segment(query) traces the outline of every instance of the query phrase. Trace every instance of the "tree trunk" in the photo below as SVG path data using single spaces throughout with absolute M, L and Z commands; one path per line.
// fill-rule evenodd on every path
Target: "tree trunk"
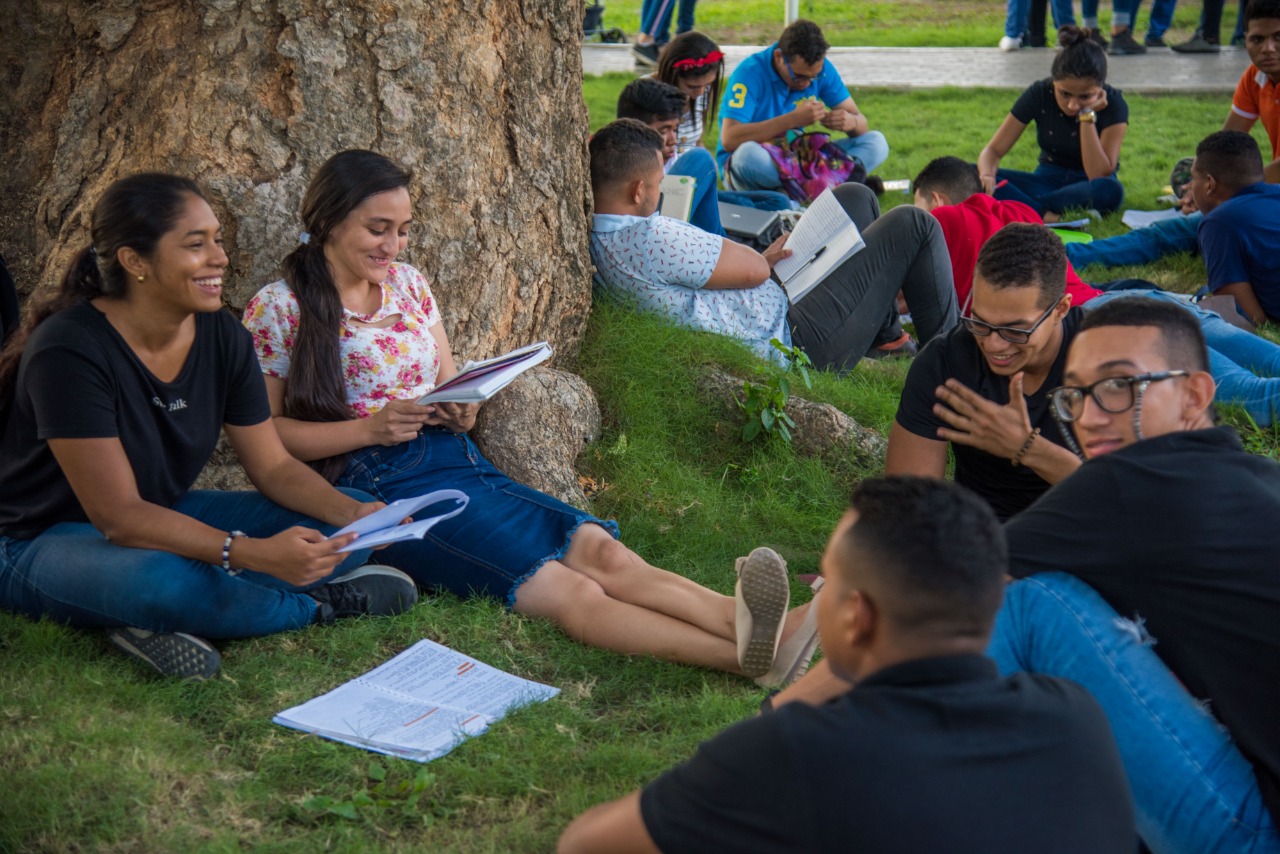
M 5 159 L 0 244 L 24 293 L 54 287 L 73 253 L 86 246 L 91 208 L 109 182 L 131 172 L 160 169 L 193 177 L 204 186 L 222 223 L 231 260 L 226 299 L 236 308 L 277 275 L 278 262 L 298 240 L 300 199 L 309 179 L 327 157 L 345 148 L 371 148 L 413 168 L 416 221 L 403 259 L 422 269 L 436 291 L 456 354 L 476 359 L 545 337 L 563 359 L 575 357 L 589 308 L 587 117 L 581 91 L 581 0 L 183 0 L 75 2 L 16 2 L 0 22 L 0 64 L 7 80 L 0 90 L 0 141 Z

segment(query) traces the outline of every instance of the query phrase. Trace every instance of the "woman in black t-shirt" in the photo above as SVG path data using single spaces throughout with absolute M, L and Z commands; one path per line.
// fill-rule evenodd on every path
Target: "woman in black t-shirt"
M 207 679 L 219 671 L 219 654 L 204 638 L 254 637 L 357 613 L 396 613 L 417 599 L 411 579 L 394 570 L 361 566 L 370 551 L 341 552 L 356 536 L 325 536 L 384 505 L 353 489 L 344 495 L 286 452 L 276 432 L 250 337 L 221 303 L 222 275 L 227 263 L 217 218 L 193 181 L 152 172 L 112 183 L 94 209 L 91 244 L 74 259 L 57 294 L 37 306 L 0 356 L 0 608 L 78 626 L 107 628 L 115 645 L 168 675 Z M 259 493 L 190 490 L 223 430 Z
M 984 189 L 998 199 L 1020 201 L 1032 207 L 1048 222 L 1056 222 L 1068 208 L 1092 209 L 1103 215 L 1119 209 L 1125 193 L 1116 176 L 1120 152 L 1128 121 L 1128 108 L 1120 91 L 1105 84 L 1107 64 L 1105 52 L 1080 29 L 1069 26 L 1060 31 L 1061 48 L 1052 65 L 1051 78 L 1032 83 L 1018 98 L 1005 120 L 979 156 L 978 165 Z M 999 164 L 1031 122 L 1035 122 L 1041 157 L 1035 172 L 1000 169 Z

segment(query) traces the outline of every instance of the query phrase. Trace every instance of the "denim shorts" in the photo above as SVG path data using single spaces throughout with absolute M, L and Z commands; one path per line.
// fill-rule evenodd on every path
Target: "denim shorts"
M 421 587 L 446 589 L 462 597 L 485 595 L 504 599 L 508 607 L 514 607 L 516 589 L 548 561 L 561 559 L 568 550 L 571 537 L 583 523 L 597 523 L 617 539 L 618 525 L 597 518 L 548 495 L 513 481 L 484 458 L 468 436 L 430 427 L 414 440 L 390 447 L 374 446 L 350 453 L 339 485 L 361 489 L 388 503 L 445 488 L 463 491 L 471 500 L 464 512 L 435 526 L 422 540 L 395 544 L 374 553 L 373 560 L 409 573 Z

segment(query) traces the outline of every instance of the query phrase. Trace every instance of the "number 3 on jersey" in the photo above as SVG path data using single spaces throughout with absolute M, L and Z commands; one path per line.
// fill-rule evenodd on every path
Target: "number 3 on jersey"
M 744 106 L 747 92 L 747 86 L 742 83 L 734 84 L 731 90 L 732 96 L 728 104 L 732 108 L 740 108 Z

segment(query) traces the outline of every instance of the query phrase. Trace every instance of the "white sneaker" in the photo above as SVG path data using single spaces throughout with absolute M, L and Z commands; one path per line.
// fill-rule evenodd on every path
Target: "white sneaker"
M 1011 52 L 1019 50 L 1021 46 L 1021 38 L 1005 36 L 1001 38 L 998 46 L 1001 51 L 1007 52 Z

